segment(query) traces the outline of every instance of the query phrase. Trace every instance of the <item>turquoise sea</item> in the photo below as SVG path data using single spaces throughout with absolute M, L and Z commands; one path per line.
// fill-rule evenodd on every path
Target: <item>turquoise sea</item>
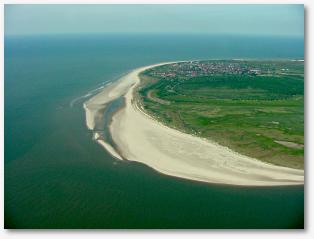
M 220 35 L 146 34 L 97 34 L 85 35 L 5 36 L 4 101 L 4 124 L 5 212 L 5 228 L 201 228 L 304 228 L 304 186 L 274 187 L 241 187 L 206 184 L 163 175 L 144 165 L 133 162 L 123 162 L 115 160 L 102 148 L 92 140 L 92 135 L 85 126 L 85 116 L 82 104 L 87 97 L 95 93 L 95 89 L 137 67 L 165 61 L 195 59 L 222 59 L 243 58 L 266 59 L 304 59 L 304 39 L 296 38 Z

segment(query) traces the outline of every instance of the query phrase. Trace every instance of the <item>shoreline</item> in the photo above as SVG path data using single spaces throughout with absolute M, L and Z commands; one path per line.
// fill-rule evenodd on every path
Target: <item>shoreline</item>
M 134 101 L 134 93 L 140 82 L 139 74 L 144 70 L 161 65 L 173 63 L 167 62 L 139 68 L 132 71 L 84 103 L 84 107 L 86 111 L 86 124 L 89 129 L 93 130 L 95 126 L 101 110 L 105 108 L 106 104 L 120 96 L 125 97 L 125 105 L 113 115 L 109 128 L 110 133 L 114 142 L 117 146 L 119 150 L 109 148 L 104 141 L 98 142 L 104 147 L 117 159 L 117 155 L 130 161 L 135 161 L 140 162 L 164 174 L 177 177 L 210 183 L 235 185 L 250 186 L 266 186 L 297 185 L 304 184 L 304 171 L 300 170 L 277 166 L 260 161 L 240 154 L 226 147 L 220 145 L 212 141 L 178 131 L 163 124 L 149 115 L 138 105 Z
M 130 74 L 136 70 L 140 72 L 144 70 L 148 67 L 143 67 L 135 70 L 128 71 L 115 81 L 111 81 L 107 83 L 99 93 L 93 96 L 83 103 L 83 107 L 85 111 L 86 123 L 87 128 L 93 132 L 92 138 L 109 153 L 115 158 L 119 160 L 125 160 L 125 158 L 121 156 L 120 150 L 115 147 L 117 145 L 112 145 L 104 140 L 97 131 L 96 127 L 103 119 L 103 113 L 109 104 L 113 101 L 124 95 L 127 91 L 136 81 L 129 81 L 124 79 Z M 114 115 L 122 109 L 118 109 L 117 111 L 113 113 L 110 119 L 109 125 L 111 125 Z M 156 64 L 149 67 L 151 67 L 162 65 L 160 64 Z M 126 107 L 125 106 L 120 108 Z

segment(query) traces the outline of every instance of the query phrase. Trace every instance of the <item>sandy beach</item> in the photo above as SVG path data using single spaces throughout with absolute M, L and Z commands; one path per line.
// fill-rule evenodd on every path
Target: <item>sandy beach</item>
M 157 121 L 148 115 L 134 103 L 133 94 L 140 82 L 138 75 L 141 71 L 162 64 L 157 64 L 134 70 L 117 81 L 108 86 L 101 92 L 83 104 L 86 111 L 86 122 L 87 126 L 90 130 L 94 130 L 106 104 L 123 95 L 125 99 L 125 106 L 116 113 L 113 117 L 110 126 L 110 131 L 112 138 L 119 150 L 120 154 L 112 147 L 108 147 L 107 143 L 99 139 L 97 141 L 101 144 L 116 158 L 144 163 L 159 172 L 165 174 L 178 177 L 211 183 L 258 186 L 291 185 L 300 184 L 304 184 L 304 171 L 271 165 L 235 152 L 214 142 L 181 132 L 166 126 Z

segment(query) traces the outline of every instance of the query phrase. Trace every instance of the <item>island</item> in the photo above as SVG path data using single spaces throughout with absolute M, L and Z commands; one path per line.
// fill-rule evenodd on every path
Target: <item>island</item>
M 259 186 L 291 185 L 304 183 L 304 132 L 303 128 L 304 96 L 303 60 L 270 61 L 239 60 L 222 60 L 188 61 L 161 63 L 136 69 L 104 88 L 104 90 L 84 103 L 87 127 L 94 132 L 93 138 L 117 159 L 140 162 L 166 175 L 210 183 Z M 123 101 L 123 105 L 117 109 L 108 122 L 110 135 L 110 140 L 104 136 L 97 126 L 103 121 L 104 113 L 111 103 L 119 99 Z

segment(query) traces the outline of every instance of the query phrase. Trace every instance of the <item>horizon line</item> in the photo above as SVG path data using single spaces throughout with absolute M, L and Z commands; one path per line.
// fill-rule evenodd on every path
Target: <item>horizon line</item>
M 19 33 L 17 34 L 13 33 L 6 34 L 4 31 L 4 37 L 17 37 L 44 36 L 51 36 L 72 35 L 115 35 L 113 34 L 120 35 L 197 35 L 218 36 L 237 36 L 258 37 L 271 37 L 286 38 L 284 37 L 291 38 L 303 38 L 304 40 L 304 34 L 297 35 L 279 34 L 270 34 L 264 33 L 258 34 L 254 33 L 250 34 L 246 33 L 219 33 L 197 32 L 66 32 L 44 33 Z

